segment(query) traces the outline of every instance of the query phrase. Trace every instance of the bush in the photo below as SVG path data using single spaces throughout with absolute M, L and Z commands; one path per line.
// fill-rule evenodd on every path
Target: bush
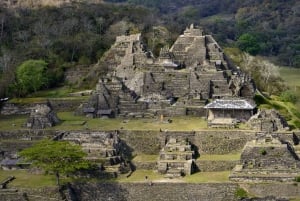
M 260 152 L 261 155 L 266 155 L 267 153 L 268 152 L 264 149 L 261 149 Z
M 296 176 L 298 177 L 295 177 L 295 181 L 298 182 L 300 182 L 300 176 Z
M 258 106 L 262 104 L 269 104 L 269 101 L 267 100 L 262 96 L 258 94 L 256 94 L 254 98 L 255 101 Z
M 238 188 L 235 193 L 235 197 L 238 198 L 244 198 L 248 197 L 248 195 L 247 191 L 242 188 Z

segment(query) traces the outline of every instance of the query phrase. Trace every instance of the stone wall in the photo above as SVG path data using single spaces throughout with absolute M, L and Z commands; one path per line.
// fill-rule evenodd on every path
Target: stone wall
M 255 133 L 250 131 L 227 130 L 226 130 L 218 130 L 214 131 L 202 131 L 196 132 L 194 141 L 192 141 L 198 148 L 199 149 L 199 153 L 212 154 L 227 154 L 229 153 L 241 151 L 247 141 L 251 140 L 255 138 Z
M 21 150 L 29 147 L 38 140 L 45 138 L 51 138 L 55 136 L 57 132 L 48 130 L 47 131 L 41 130 L 35 130 L 37 131 L 29 130 L 20 130 L 18 131 L 0 131 L 0 160 L 6 157 L 10 157 L 15 155 L 17 152 Z
M 31 110 L 38 104 L 45 103 L 48 101 L 46 100 L 44 101 L 43 101 L 35 103 L 25 104 L 9 103 L 7 102 L 3 104 L 2 108 L 0 108 L 0 114 L 5 115 L 15 115 L 26 114 L 30 114 Z M 50 102 L 52 107 L 55 112 L 64 111 L 64 112 L 69 111 L 75 111 L 81 103 L 87 102 L 83 99 L 49 99 Z
M 38 140 L 47 137 L 53 137 L 57 135 L 58 133 L 57 131 L 53 130 L 42 130 L 22 129 L 23 130 L 5 131 L 1 131 L 0 129 L 0 137 L 1 141 L 4 140 Z
M 208 200 L 211 201 L 231 201 L 236 200 L 233 193 L 237 190 L 237 185 L 228 183 L 218 184 L 197 184 L 175 183 L 153 183 L 150 187 L 149 183 L 128 183 L 116 184 L 118 183 L 103 184 L 97 183 L 99 184 L 84 184 L 80 185 L 72 186 L 73 192 L 78 200 L 101 201 L 115 200 L 122 201 L 139 201 L 143 200 L 148 201 L 179 201 L 177 200 L 184 201 Z
M 0 190 L 0 200 L 3 201 L 52 201 L 56 200 L 57 201 L 62 200 L 61 194 L 59 192 L 57 187 L 48 187 L 44 188 L 26 188 L 10 189 L 6 189 Z
M 68 201 L 83 201 L 87 200 L 92 201 L 142 201 L 140 200 L 149 201 L 179 201 L 202 201 L 206 200 L 213 201 L 231 201 L 238 200 L 234 195 L 237 189 L 240 187 L 246 190 L 248 194 L 254 197 L 267 197 L 272 196 L 276 200 L 283 200 L 281 198 L 299 198 L 300 186 L 293 184 L 274 183 L 270 184 L 248 184 L 244 183 L 240 184 L 226 183 L 204 183 L 198 184 L 176 183 L 152 183 L 151 187 L 149 183 L 91 183 L 87 184 L 73 184 L 66 190 L 63 193 L 66 197 Z M 31 201 L 42 201 L 62 200 L 57 188 L 53 187 L 54 188 L 27 189 L 18 189 L 18 192 L 14 191 L 0 190 L 0 195 L 1 201 L 22 201 L 26 200 Z
M 121 139 L 125 141 L 129 147 L 133 150 L 133 152 L 139 153 L 150 154 L 158 154 L 160 150 L 160 137 L 159 132 L 153 131 L 125 131 L 121 130 L 119 135 Z
M 197 167 L 198 167 L 201 172 L 205 172 L 224 171 L 228 171 L 233 169 L 239 162 L 240 161 L 221 161 L 203 160 L 196 160 L 195 162 Z M 155 163 L 157 162 L 138 162 L 134 161 L 133 163 L 137 170 L 138 169 L 155 170 L 157 164 Z
M 283 184 L 284 183 L 257 184 L 249 184 L 243 183 L 245 184 L 241 184 L 241 188 L 242 187 L 249 192 L 248 193 L 252 195 L 256 195 L 258 197 L 273 196 L 287 198 L 298 198 L 299 200 L 300 192 L 300 185 L 295 184 L 291 183 Z
M 206 172 L 223 171 L 227 171 L 232 170 L 238 163 L 239 165 L 239 161 L 221 161 L 203 160 L 196 160 L 196 164 L 200 171 L 202 172 Z

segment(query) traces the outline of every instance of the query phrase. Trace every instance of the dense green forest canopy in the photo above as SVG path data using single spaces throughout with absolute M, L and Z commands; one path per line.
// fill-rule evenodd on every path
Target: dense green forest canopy
M 111 3 L 75 3 L 62 5 L 58 7 L 50 6 L 32 8 L 20 7 L 10 8 L 0 7 L 0 97 L 7 95 L 16 95 L 15 82 L 16 84 L 15 73 L 17 67 L 28 60 L 44 60 L 47 64 L 47 73 L 50 77 L 50 82 L 43 87 L 55 87 L 63 83 L 64 72 L 68 69 L 80 65 L 88 67 L 96 63 L 111 45 L 117 35 L 142 32 L 145 41 L 150 49 L 157 55 L 160 48 L 167 44 L 171 45 L 176 38 L 189 24 L 193 23 L 202 26 L 207 34 L 212 34 L 223 47 L 237 47 L 252 54 L 267 56 L 276 58 L 277 63 L 286 66 L 300 67 L 300 25 L 300 2 L 296 0 L 247 0 L 243 1 L 235 0 L 168 0 L 160 1 L 154 0 L 150 1 L 130 0 L 110 0 Z

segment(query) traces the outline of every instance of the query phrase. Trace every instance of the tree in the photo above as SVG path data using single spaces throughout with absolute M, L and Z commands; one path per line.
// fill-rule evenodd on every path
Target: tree
M 252 35 L 248 33 L 244 34 L 242 34 L 238 39 L 237 44 L 239 48 L 243 51 L 247 52 L 252 55 L 256 55 L 260 50 L 260 47 L 258 42 L 255 36 Z
M 60 185 L 60 174 L 70 174 L 83 169 L 89 169 L 91 166 L 89 162 L 84 159 L 86 153 L 82 151 L 81 147 L 78 145 L 72 144 L 66 141 L 61 141 L 43 140 L 29 148 L 23 150 L 18 154 L 22 157 L 27 161 L 32 162 L 32 165 L 44 169 L 48 173 L 54 173 L 57 181 L 57 185 Z
M 19 95 L 25 95 L 32 92 L 35 92 L 43 87 L 47 86 L 49 81 L 47 74 L 47 65 L 48 65 L 45 61 L 41 60 L 27 60 L 17 67 L 16 73 L 16 77 L 17 85 L 16 83 L 17 88 L 19 91 Z

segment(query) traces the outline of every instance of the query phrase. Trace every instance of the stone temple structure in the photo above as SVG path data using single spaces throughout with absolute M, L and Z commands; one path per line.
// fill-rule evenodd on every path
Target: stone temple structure
M 231 174 L 229 178 L 234 181 L 254 181 L 258 182 L 281 181 L 294 181 L 295 177 L 299 176 L 300 172 L 300 161 L 299 156 L 294 150 L 292 145 L 287 142 L 281 142 L 277 137 L 270 134 L 262 133 L 257 133 L 257 139 L 249 142 L 246 144 L 242 152 L 241 157 L 240 164 L 235 167 Z
M 120 173 L 124 173 L 129 172 L 131 168 L 129 164 L 125 160 L 123 154 L 124 150 L 124 145 L 120 139 L 117 131 L 106 132 L 96 131 L 87 131 L 83 132 L 69 131 L 70 132 L 65 132 L 60 136 L 61 140 L 65 140 L 81 145 L 82 149 L 87 153 L 86 159 L 93 162 L 99 166 L 103 171 L 99 171 L 103 174 L 100 176 L 110 176 L 115 177 Z
M 137 34 L 117 37 L 115 43 L 102 59 L 105 63 L 108 70 L 108 74 L 100 78 L 95 90 L 90 100 L 82 106 L 80 113 L 93 117 L 151 117 L 157 115 L 171 116 L 188 115 L 206 116 L 206 110 L 204 107 L 209 99 L 218 99 L 226 97 L 243 98 L 252 98 L 255 91 L 255 86 L 252 79 L 248 76 L 238 71 L 234 66 L 230 65 L 221 48 L 211 35 L 204 35 L 202 30 L 191 25 L 180 35 L 172 46 L 162 48 L 158 58 L 154 58 L 151 52 L 147 51 L 141 40 L 141 35 Z
M 276 131 L 289 130 L 288 124 L 286 120 L 275 110 L 274 109 L 272 110 L 262 110 L 258 111 L 258 113 L 251 117 L 249 121 L 248 120 L 248 125 L 253 129 L 257 131 L 270 132 Z
M 46 104 L 37 104 L 31 111 L 30 116 L 27 120 L 26 126 L 27 128 L 38 129 L 43 129 L 47 127 L 51 127 L 54 126 L 60 122 L 56 114 L 53 110 L 50 103 L 49 102 Z
M 172 178 L 174 177 L 178 177 L 192 174 L 193 170 L 194 154 L 195 154 L 193 150 L 192 149 L 191 145 L 187 140 L 183 139 L 174 138 L 170 138 L 163 149 L 161 150 L 159 159 L 157 163 L 158 168 L 158 172 L 163 173 L 161 174 L 166 174 L 166 177 Z

